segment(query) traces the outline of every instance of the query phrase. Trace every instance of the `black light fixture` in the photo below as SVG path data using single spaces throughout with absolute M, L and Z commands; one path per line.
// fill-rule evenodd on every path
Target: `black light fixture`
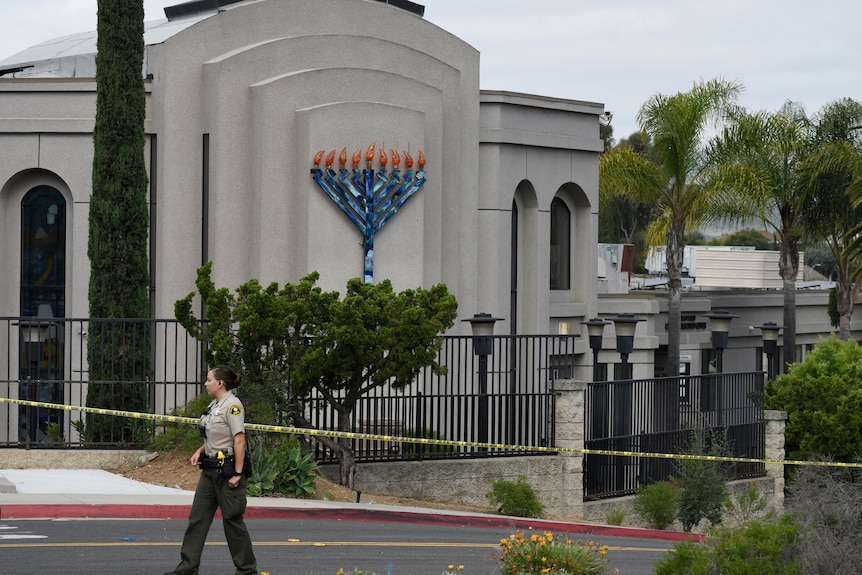
M 580 322 L 587 327 L 589 342 L 589 346 L 593 353 L 593 382 L 599 381 L 599 365 L 598 361 L 599 353 L 602 348 L 604 327 L 611 323 L 598 318 L 589 319 L 591 320 Z
M 716 369 L 718 373 L 722 373 L 723 369 L 723 350 L 727 348 L 731 321 L 735 318 L 741 317 L 725 310 L 718 309 L 706 314 L 702 314 L 703 317 L 709 318 L 712 332 L 712 345 L 716 353 Z
M 477 313 L 472 317 L 461 321 L 470 322 L 473 336 L 473 346 L 474 354 L 480 356 L 492 355 L 492 344 L 493 340 L 494 326 L 497 321 L 503 321 L 502 318 L 496 318 L 487 313 Z
M 488 443 L 488 394 L 487 390 L 488 368 L 488 357 L 493 351 L 493 340 L 494 326 L 497 321 L 502 321 L 502 318 L 496 318 L 487 313 L 476 313 L 473 317 L 461 321 L 470 322 L 473 336 L 472 340 L 474 353 L 479 359 L 478 373 L 479 377 L 479 395 L 477 404 L 477 420 L 478 430 L 477 437 L 479 443 Z M 486 451 L 486 447 L 479 447 L 480 453 Z
M 761 330 L 763 345 L 763 350 L 767 357 L 767 381 L 771 381 L 775 378 L 777 373 L 776 364 L 778 346 L 777 343 L 779 333 L 785 326 L 777 324 L 773 322 L 767 322 L 762 325 L 754 326 L 753 327 Z
M 607 318 L 614 323 L 616 335 L 616 349 L 621 358 L 622 379 L 630 379 L 630 375 L 628 372 L 628 356 L 633 352 L 634 346 L 634 339 L 637 323 L 646 320 L 631 314 L 624 313 Z

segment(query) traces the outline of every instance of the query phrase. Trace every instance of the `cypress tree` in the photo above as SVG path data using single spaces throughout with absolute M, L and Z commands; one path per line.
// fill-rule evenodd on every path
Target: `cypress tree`
M 89 306 L 91 320 L 88 343 L 89 380 L 87 404 L 94 407 L 146 412 L 148 396 L 145 381 L 149 380 L 149 340 L 147 322 L 121 322 L 112 320 L 149 317 L 149 301 L 147 177 L 144 154 L 145 93 L 143 75 L 144 41 L 143 0 L 98 0 L 97 48 L 96 65 L 97 99 L 89 222 L 88 256 L 90 261 Z M 85 440 L 92 442 L 141 442 L 143 425 L 139 420 L 89 414 L 85 428 Z

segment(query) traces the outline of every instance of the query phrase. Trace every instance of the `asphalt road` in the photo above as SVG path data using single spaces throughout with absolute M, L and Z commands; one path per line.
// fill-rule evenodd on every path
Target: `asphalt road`
M 274 575 L 333 575 L 340 569 L 349 574 L 354 568 L 379 575 L 440 575 L 452 564 L 464 566 L 463 575 L 492 575 L 500 572 L 491 556 L 497 553 L 499 541 L 514 531 L 497 528 L 460 527 L 451 525 L 321 519 L 247 519 L 260 569 Z M 103 575 L 162 575 L 178 563 L 180 546 L 186 523 L 185 519 L 171 520 L 85 519 L 63 520 L 31 519 L 27 520 L 0 520 L 0 575 L 90 574 Z M 621 575 L 652 575 L 655 562 L 673 545 L 668 541 L 604 536 L 595 538 L 596 543 L 610 545 L 608 574 L 617 568 Z M 232 575 L 234 572 L 220 522 L 216 520 L 212 527 L 200 571 L 202 575 Z M 570 534 L 573 539 L 588 539 L 586 535 Z

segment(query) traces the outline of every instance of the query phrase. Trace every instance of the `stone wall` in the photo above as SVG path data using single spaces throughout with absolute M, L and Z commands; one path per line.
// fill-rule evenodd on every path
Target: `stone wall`
M 9 449 L 3 451 L 3 467 L 9 469 L 98 469 L 111 470 L 146 459 L 146 452 L 142 450 L 82 449 Z
M 505 458 L 481 458 L 458 460 L 368 463 L 360 464 L 355 479 L 355 487 L 358 491 L 478 506 L 490 506 L 487 496 L 494 480 L 504 479 L 514 482 L 523 477 L 535 490 L 549 517 L 576 519 L 582 518 L 583 506 L 583 455 L 579 452 L 584 446 L 584 409 L 585 383 L 568 380 L 559 380 L 553 383 L 556 396 L 556 447 L 570 451 L 555 455 L 541 455 Z M 338 470 L 336 466 L 328 466 L 321 469 L 322 474 L 332 480 L 337 480 Z
M 592 502 L 583 502 L 583 457 L 580 452 L 584 447 L 584 404 L 586 383 L 568 380 L 553 382 L 556 395 L 556 447 L 566 450 L 559 455 L 504 458 L 480 458 L 461 460 L 367 463 L 360 464 L 355 480 L 355 486 L 358 491 L 478 506 L 490 506 L 487 496 L 493 481 L 500 478 L 515 481 L 522 476 L 533 487 L 544 506 L 548 517 L 575 520 L 606 522 L 609 513 L 618 508 L 625 510 L 627 524 L 636 524 L 631 505 L 632 496 Z M 770 507 L 779 512 L 783 510 L 784 469 L 782 464 L 767 464 L 767 477 L 730 483 L 732 492 L 747 488 L 751 481 L 755 483 L 763 496 L 771 501 Z M 766 459 L 776 461 L 784 460 L 784 428 L 786 412 L 766 411 Z M 331 480 L 337 481 L 338 466 L 326 466 L 320 471 Z

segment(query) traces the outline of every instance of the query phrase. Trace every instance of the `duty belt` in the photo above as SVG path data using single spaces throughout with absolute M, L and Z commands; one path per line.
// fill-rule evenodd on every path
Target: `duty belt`
M 202 456 L 199 461 L 201 468 L 212 469 L 221 469 L 226 464 L 232 464 L 235 458 L 231 455 L 226 455 L 222 452 L 218 452 L 217 456 L 214 457 L 207 455 Z

